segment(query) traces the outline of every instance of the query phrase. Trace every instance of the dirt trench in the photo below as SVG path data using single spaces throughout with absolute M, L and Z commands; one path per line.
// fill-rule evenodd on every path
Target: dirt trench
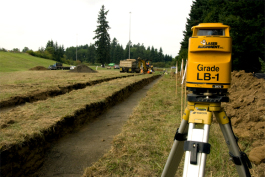
M 146 92 L 155 84 L 157 80 L 146 86 L 142 89 L 134 93 L 128 98 L 124 101 L 114 106 L 101 115 L 92 122 L 87 125 L 83 126 L 80 130 L 74 132 L 64 137 L 57 142 L 51 145 L 51 148 L 45 157 L 44 164 L 34 175 L 44 177 L 46 176 L 63 177 L 69 176 L 74 177 L 81 176 L 83 173 L 85 168 L 91 166 L 93 162 L 95 162 L 107 152 L 111 147 L 111 143 L 114 136 L 120 133 L 122 125 L 125 123 L 129 116 L 132 112 L 134 108 L 142 98 L 146 96 Z
M 25 136 L 25 141 L 21 144 L 15 144 L 8 148 L 2 147 L 6 150 L 1 151 L 1 170 L 1 175 L 14 177 L 19 176 L 45 176 L 45 173 L 35 174 L 37 169 L 39 169 L 45 161 L 46 153 L 49 149 L 53 147 L 55 142 L 72 132 L 76 133 L 75 132 L 82 126 L 93 120 L 113 106 L 122 101 L 126 99 L 133 93 L 139 90 L 151 82 L 159 77 L 159 75 L 155 75 L 151 77 L 143 79 L 128 86 L 114 93 L 113 95 L 106 98 L 105 101 L 93 103 L 78 111 L 76 111 L 74 116 L 68 116 L 63 119 L 59 121 L 53 126 L 46 130 L 42 132 L 42 135 L 36 135 L 32 138 L 28 139 Z M 53 175 L 59 175 L 67 176 L 68 171 L 65 175 L 62 173 L 56 173 Z M 109 137 L 101 140 L 102 142 L 108 141 Z M 53 158 L 60 157 L 60 153 L 53 156 Z M 82 171 L 78 171 L 79 176 L 83 171 L 84 166 L 82 166 Z M 70 173 L 69 171 L 70 176 L 74 175 L 76 172 Z M 68 167 L 64 167 L 64 169 L 72 169 Z M 77 148 L 74 152 L 79 153 Z M 105 136 L 109 136 L 109 133 L 106 133 Z M 85 168 L 90 165 L 85 164 Z M 61 169 L 58 166 L 57 170 Z M 71 163 L 75 164 L 76 162 Z

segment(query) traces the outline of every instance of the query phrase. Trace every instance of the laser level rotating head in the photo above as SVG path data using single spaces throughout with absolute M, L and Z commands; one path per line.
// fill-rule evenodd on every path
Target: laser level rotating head
M 200 23 L 199 25 L 192 27 L 193 34 L 189 39 L 188 59 L 187 70 L 187 78 L 186 83 L 187 89 L 192 91 L 198 94 L 203 94 L 207 96 L 211 96 L 213 92 L 215 94 L 226 93 L 228 88 L 230 87 L 231 73 L 231 61 L 232 43 L 231 38 L 229 32 L 230 27 L 221 23 Z

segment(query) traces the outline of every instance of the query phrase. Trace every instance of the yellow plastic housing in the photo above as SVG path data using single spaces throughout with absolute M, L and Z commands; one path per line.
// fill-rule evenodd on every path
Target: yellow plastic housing
M 187 76 L 186 87 L 202 88 L 221 89 L 226 89 L 230 87 L 231 75 L 231 63 L 232 41 L 229 32 L 230 27 L 221 23 L 202 23 L 197 26 L 192 27 L 193 34 L 189 41 Z

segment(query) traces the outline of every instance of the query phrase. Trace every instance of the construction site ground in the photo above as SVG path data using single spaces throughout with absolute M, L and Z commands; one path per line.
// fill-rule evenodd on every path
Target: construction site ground
M 16 96 L 25 101 L 27 103 L 21 106 L 21 100 L 17 106 L 10 109 L 1 110 L 0 128 L 1 128 L 0 138 L 1 160 L 1 174 L 8 176 L 27 176 L 34 173 L 43 164 L 46 151 L 51 147 L 53 142 L 61 138 L 65 135 L 78 129 L 83 125 L 93 120 L 114 105 L 125 99 L 134 92 L 140 89 L 155 79 L 160 75 L 136 75 L 120 74 L 116 72 L 106 75 L 103 73 L 90 73 L 90 75 L 95 74 L 94 76 L 84 79 L 87 75 L 78 72 L 80 79 L 76 78 L 76 82 L 72 83 L 66 82 L 60 78 L 53 83 L 48 83 L 50 89 L 46 89 L 46 82 L 44 82 L 44 88 L 40 93 L 45 96 L 41 99 L 33 99 L 28 103 L 23 94 Z M 23 85 L 34 91 L 25 93 L 29 94 L 33 92 L 33 98 L 36 97 L 36 92 L 35 83 L 30 86 L 28 83 Z M 48 94 L 56 85 L 56 81 L 60 82 L 61 87 L 57 87 L 59 94 Z M 13 89 L 17 89 L 16 85 L 20 86 L 21 84 L 12 83 Z M 40 82 L 46 79 L 44 73 L 41 73 L 43 78 Z M 49 73 L 54 71 L 47 71 L 47 75 L 51 78 Z M 3 89 L 5 86 L 5 82 L 1 82 Z M 62 72 L 56 70 L 57 74 Z M 39 88 L 40 84 L 36 84 Z M 33 82 L 39 82 L 34 80 Z
M 131 112 L 134 104 L 147 94 L 131 96 L 134 101 L 127 100 L 118 106 L 122 107 L 114 107 L 110 100 L 116 100 L 119 102 L 125 99 L 117 95 L 126 95 L 126 97 L 136 90 L 137 90 L 148 84 L 152 80 L 141 82 L 136 79 L 134 84 L 130 84 L 124 89 L 118 91 L 114 97 L 109 98 L 102 103 L 92 102 L 84 107 L 85 111 L 91 113 L 89 116 L 99 117 L 95 120 L 90 120 L 91 125 L 80 128 L 80 123 L 84 124 L 81 119 L 88 115 L 82 110 L 77 111 L 72 115 L 67 115 L 54 126 L 41 133 L 45 134 L 44 138 L 33 132 L 32 136 L 23 136 L 24 140 L 23 143 L 14 141 L 10 144 L 7 142 L 1 144 L 1 172 L 7 172 L 7 176 L 22 176 L 25 174 L 33 174 L 36 176 L 48 176 L 52 175 L 57 176 L 80 176 L 86 167 L 88 167 L 110 148 L 111 139 L 115 134 L 119 133 L 121 127 L 126 120 L 121 118 L 111 120 L 105 119 L 111 117 L 119 112 Z M 243 71 L 234 71 L 232 74 L 232 85 L 229 92 L 230 103 L 221 103 L 231 120 L 234 132 L 240 139 L 239 144 L 242 150 L 247 153 L 252 163 L 259 166 L 264 166 L 265 160 L 265 80 L 262 78 L 255 78 L 252 73 L 246 73 Z M 35 106 L 42 102 L 44 108 L 54 100 L 59 100 L 59 95 L 47 94 L 50 90 L 41 95 L 47 95 L 42 99 L 35 95 L 45 92 L 39 88 L 40 83 L 27 84 L 23 83 L 3 84 L 1 81 L 1 86 L 8 94 L 8 90 L 24 87 L 26 98 L 30 96 L 30 93 L 34 93 L 36 99 L 32 99 L 33 104 L 26 103 L 26 111 L 23 106 L 9 110 L 1 115 L 0 123 L 1 133 L 11 127 L 16 130 L 18 124 L 17 120 L 12 118 L 22 115 L 25 120 L 34 114 L 31 110 L 36 111 Z M 104 84 L 106 88 L 113 88 L 123 82 L 115 80 L 137 77 L 132 75 L 116 76 L 110 77 L 111 75 L 100 77 L 102 82 L 97 82 L 89 77 L 89 74 L 78 73 L 81 80 L 81 83 L 76 82 L 76 78 L 72 81 L 68 79 L 67 82 L 56 84 L 56 76 L 48 76 L 54 80 L 55 85 L 49 88 L 55 88 L 60 91 L 63 99 L 73 99 L 72 96 L 63 96 L 77 89 L 76 94 L 79 94 L 79 90 L 89 86 L 93 80 L 94 85 L 108 83 L 112 83 L 109 85 Z M 2 103 L 8 100 L 15 100 L 14 97 L 27 102 L 23 94 L 1 98 Z M 99 130 L 106 129 L 106 133 L 95 135 L 84 136 L 89 132 L 95 132 L 93 128 Z M 85 150 L 94 152 L 93 157 L 91 161 L 85 160 L 88 158 Z M 109 113 L 99 116 L 98 112 L 109 109 L 111 106 L 112 108 Z M 80 144 L 78 143 L 90 143 L 92 149 L 87 150 L 87 144 Z M 55 145 L 53 140 L 46 144 L 46 140 L 52 139 L 58 141 Z M 72 124 L 77 125 L 78 129 L 74 129 L 70 128 Z M 64 166 L 58 167 L 58 163 L 66 162 Z M 89 94 L 96 95 L 96 91 L 91 90 Z M 78 117 L 78 122 L 73 122 L 73 117 Z M 29 163 L 25 163 L 29 159 L 36 159 Z M 11 136 L 13 130 L 7 133 L 7 136 Z M 128 105 L 133 106 L 127 110 L 124 110 Z M 15 103 L 23 103 L 23 101 L 12 101 Z M 36 172 L 36 167 L 42 167 L 40 170 Z M 55 108 L 61 108 L 65 105 L 59 105 Z M 100 153 L 92 150 L 101 150 Z M 152 76 L 146 76 L 143 80 Z M 10 163 L 12 163 L 12 168 L 10 169 Z M 30 169 L 34 163 L 35 167 Z M 39 71 L 42 72 L 52 72 L 50 71 Z M 113 130 L 113 134 L 108 133 Z M 61 135 L 60 131 L 65 131 Z M 46 150 L 41 149 L 41 145 Z M 165 93 L 156 93 L 160 95 Z M 125 114 L 120 117 L 126 117 Z M 11 106 L 17 105 L 12 103 Z M 3 140 L 2 134 L 0 139 Z M 92 73 L 96 75 L 99 73 Z M 74 132 L 71 134 L 67 133 Z

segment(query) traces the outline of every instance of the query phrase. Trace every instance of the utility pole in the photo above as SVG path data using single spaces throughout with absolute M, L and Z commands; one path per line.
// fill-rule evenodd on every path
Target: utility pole
M 77 48 L 78 38 L 78 34 L 76 34 L 76 62 L 77 60 Z
M 130 14 L 129 28 L 129 60 L 130 58 L 130 43 L 131 29 L 131 12 L 129 12 Z

